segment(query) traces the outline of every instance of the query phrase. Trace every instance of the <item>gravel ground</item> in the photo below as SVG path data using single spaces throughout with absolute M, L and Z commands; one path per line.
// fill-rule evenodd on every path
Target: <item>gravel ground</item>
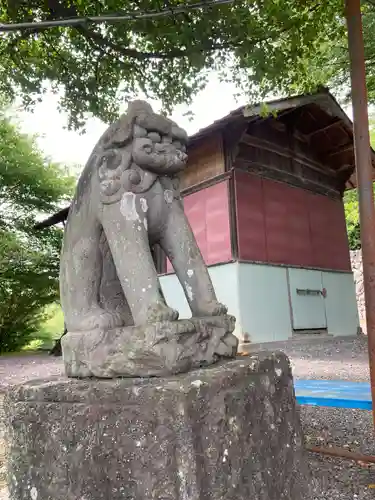
M 249 350 L 265 349 L 285 351 L 290 358 L 295 379 L 335 379 L 357 381 L 369 381 L 367 338 L 362 336 L 347 338 L 313 338 L 251 346 Z M 375 438 L 371 412 L 360 410 L 301 406 L 300 411 L 306 444 L 320 446 L 340 446 L 352 451 L 375 455 Z M 375 491 L 369 485 L 375 485 L 375 465 L 368 468 L 349 461 L 308 453 L 309 462 L 313 478 L 312 482 L 313 488 L 312 500 L 375 500 Z
M 361 335 L 354 337 L 322 337 L 318 338 L 310 337 L 307 339 L 299 338 L 293 341 L 250 345 L 249 350 L 282 350 L 289 356 L 293 369 L 293 374 L 295 378 L 306 379 L 335 379 L 357 381 L 369 381 L 369 373 L 367 343 L 367 338 Z
M 366 337 L 348 338 L 309 338 L 287 342 L 248 346 L 252 352 L 261 349 L 285 351 L 290 357 L 295 378 L 332 379 L 341 379 L 357 381 L 368 381 L 369 375 Z M 371 412 L 359 410 L 328 408 L 320 408 L 304 406 L 300 408 L 306 443 L 311 445 L 340 446 L 350 450 L 375 455 L 375 443 Z M 364 465 L 308 453 L 308 457 L 312 474 L 312 500 L 375 500 L 375 490 L 369 486 L 375 485 L 375 465 L 368 468 Z M 2 468 L 4 464 L 3 448 L 1 442 L 2 431 L 1 418 L 2 400 L 1 393 L 10 385 L 20 383 L 30 379 L 57 375 L 62 372 L 62 364 L 60 358 L 52 358 L 45 354 L 0 357 L 0 500 L 8 500 L 5 489 L 1 490 L 4 479 Z
M 31 354 L 13 355 L 0 357 L 0 393 L 5 391 L 10 385 L 22 383 L 28 380 L 36 378 L 47 377 L 61 374 L 63 371 L 63 367 L 61 359 L 50 356 L 46 353 L 38 353 L 36 354 Z

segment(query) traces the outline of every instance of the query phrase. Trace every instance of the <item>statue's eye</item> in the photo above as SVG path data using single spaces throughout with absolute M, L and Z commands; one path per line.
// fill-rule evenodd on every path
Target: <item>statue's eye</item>
M 144 152 L 148 154 L 152 153 L 153 148 L 152 147 L 151 145 L 147 144 L 146 143 L 143 147 Z

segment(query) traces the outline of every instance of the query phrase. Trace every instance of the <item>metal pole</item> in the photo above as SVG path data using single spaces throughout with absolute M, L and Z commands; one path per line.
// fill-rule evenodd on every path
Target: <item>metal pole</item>
M 352 452 L 346 449 L 337 447 L 330 447 L 326 448 L 324 447 L 310 446 L 306 446 L 306 450 L 313 453 L 321 454 L 339 458 L 342 458 L 359 462 L 367 463 L 371 463 L 375 464 L 375 456 L 369 455 L 365 455 L 360 453 Z
M 373 176 L 370 145 L 365 63 L 360 0 L 345 0 L 348 32 L 348 42 L 351 72 L 351 89 L 354 124 L 354 140 L 357 184 L 358 188 L 363 268 L 366 311 L 366 318 L 372 398 L 373 406 L 373 418 L 375 427 L 375 214 L 372 176 Z

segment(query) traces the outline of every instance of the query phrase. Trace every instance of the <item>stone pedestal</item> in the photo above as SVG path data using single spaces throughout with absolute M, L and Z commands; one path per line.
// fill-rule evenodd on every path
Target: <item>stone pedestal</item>
M 185 374 L 162 379 L 128 379 L 104 380 L 55 379 L 33 381 L 11 390 L 6 397 L 6 405 L 9 446 L 9 483 L 12 500 L 288 500 L 308 499 L 307 486 L 309 476 L 302 448 L 302 436 L 288 360 L 284 355 L 267 353 L 226 362 Z

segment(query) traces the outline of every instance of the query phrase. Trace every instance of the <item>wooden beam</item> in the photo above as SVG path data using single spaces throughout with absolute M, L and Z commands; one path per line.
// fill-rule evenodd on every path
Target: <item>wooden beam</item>
M 257 138 L 252 136 L 248 134 L 244 134 L 240 141 L 250 146 L 266 150 L 287 158 L 296 160 L 300 160 L 304 162 L 304 164 L 317 171 L 325 174 L 332 177 L 336 177 L 336 171 L 333 169 L 325 165 L 323 165 L 311 159 L 300 153 L 294 151 L 288 148 L 283 148 L 269 141 L 262 139 Z
M 337 169 L 337 174 L 340 174 L 347 171 L 352 170 L 354 171 L 355 167 L 353 164 L 346 164 Z
M 196 184 L 190 186 L 181 190 L 181 196 L 183 197 L 199 191 L 203 189 L 207 188 L 226 180 L 230 179 L 233 174 L 233 169 L 229 170 L 231 171 L 227 171 L 210 178 L 204 180 Z
M 236 260 L 238 257 L 238 239 L 237 216 L 236 189 L 234 175 L 230 175 L 227 183 L 227 187 L 229 208 L 229 215 L 230 237 L 232 259 Z M 238 148 L 239 139 L 242 135 L 245 129 L 243 127 L 232 130 L 228 127 L 223 136 L 223 146 L 225 165 L 225 171 L 228 172 L 233 173 L 233 165 Z
M 309 141 L 305 134 L 304 134 L 298 130 L 295 130 L 294 134 L 293 135 L 295 138 L 304 143 L 307 144 L 309 143 Z
M 315 130 L 312 132 L 308 134 L 306 134 L 306 137 L 309 139 L 315 135 L 319 133 L 324 132 L 328 130 L 341 124 L 342 124 L 343 120 L 339 119 L 338 119 L 333 122 L 325 126 Z
M 284 133 L 287 129 L 287 125 L 285 123 L 278 119 L 274 119 L 274 120 L 270 122 L 271 127 Z M 292 136 L 301 142 L 308 144 L 308 140 L 305 135 L 300 132 L 299 130 L 295 129 L 293 133 Z
M 348 151 L 353 151 L 354 147 L 354 144 L 352 143 L 348 145 L 343 147 L 344 146 L 339 147 L 331 152 L 329 152 L 327 153 L 328 157 L 332 157 Z
M 59 223 L 63 223 L 67 219 L 70 207 L 66 207 L 53 215 L 47 219 L 39 223 L 34 226 L 34 229 L 40 230 L 55 225 Z
M 337 188 L 327 186 L 311 179 L 304 179 L 299 176 L 268 164 L 242 159 L 238 158 L 235 163 L 235 168 L 241 170 L 246 171 L 247 173 L 256 175 L 281 182 L 320 194 L 327 195 L 335 199 L 340 198 L 340 194 Z

